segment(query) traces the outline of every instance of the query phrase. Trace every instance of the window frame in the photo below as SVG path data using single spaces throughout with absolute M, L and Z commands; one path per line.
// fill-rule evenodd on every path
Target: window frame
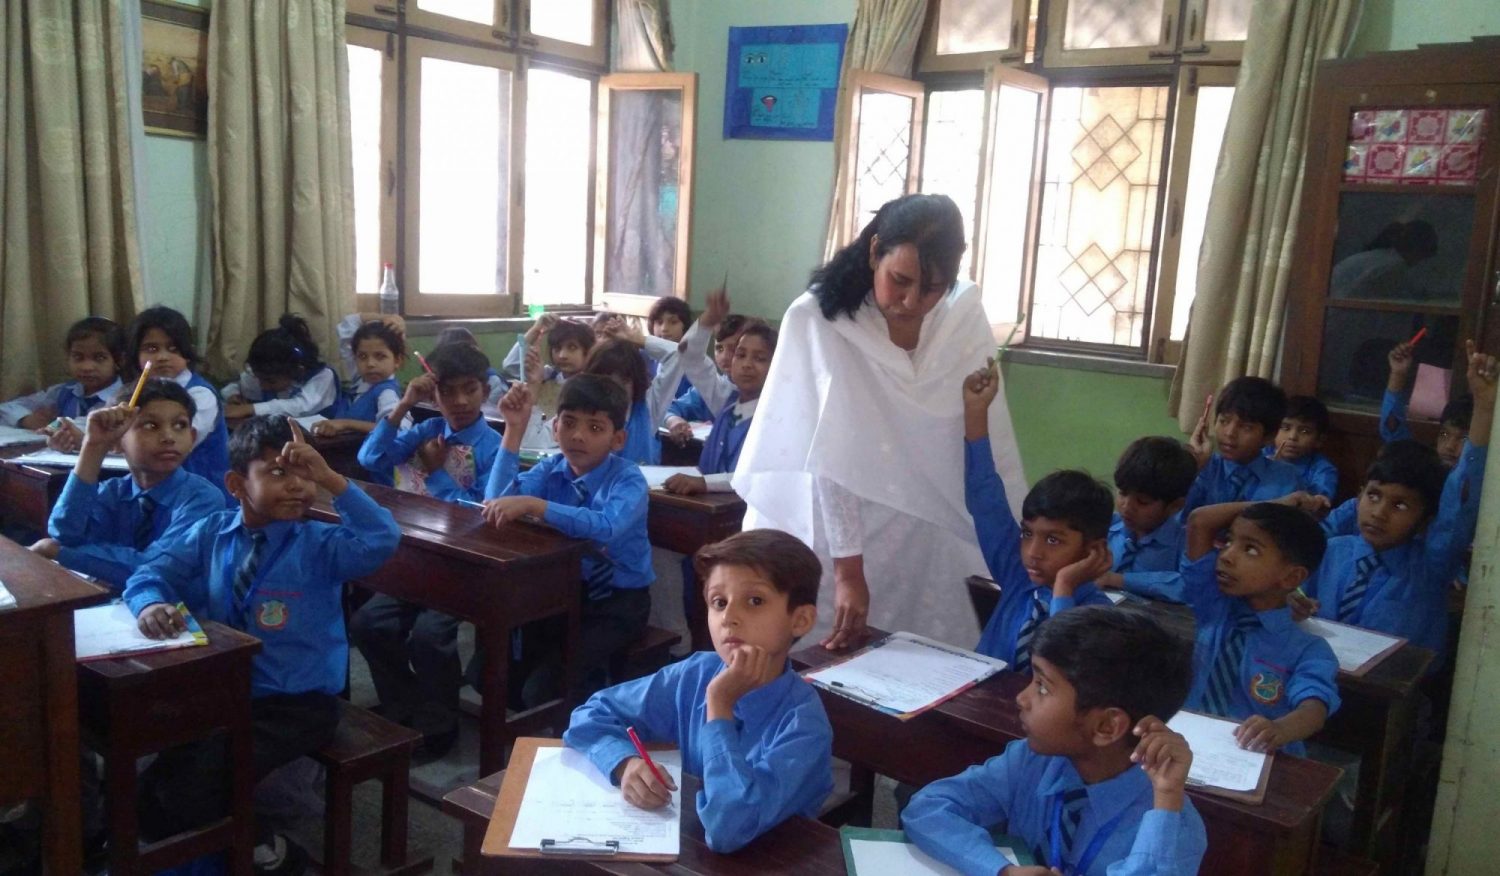
M 1088 49 L 1067 49 L 1064 42 L 1069 4 L 1075 0 L 1050 0 L 1046 5 L 1046 40 L 1042 63 L 1048 68 L 1150 65 L 1159 66 L 1174 63 L 1178 58 L 1179 12 L 1182 0 L 1163 0 L 1163 10 L 1158 32 L 1160 40 L 1150 45 Z
M 588 46 L 536 35 L 530 31 L 532 4 L 547 0 L 517 0 L 521 7 L 519 12 L 515 38 L 520 47 L 551 58 L 587 64 L 600 68 L 607 68 L 610 43 L 608 5 L 606 0 L 589 0 L 593 7 L 593 26 L 594 42 Z M 499 0 L 505 4 L 510 0 Z
M 1013 0 L 1009 42 L 1006 49 L 985 52 L 937 54 L 939 20 L 943 5 L 953 0 L 931 0 L 919 44 L 916 69 L 917 73 L 967 72 L 986 69 L 996 64 L 1019 63 L 1025 61 L 1030 25 L 1031 6 L 1038 0 Z
M 381 263 L 391 263 L 397 266 L 399 288 L 405 288 L 399 273 L 402 262 L 399 258 L 399 190 L 398 169 L 401 165 L 398 153 L 398 118 L 400 102 L 400 39 L 395 32 L 346 24 L 346 43 L 380 51 L 382 55 L 380 148 L 383 183 L 381 187 L 379 253 Z M 379 293 L 358 293 L 356 286 L 356 301 L 359 312 L 373 312 L 379 309 Z
M 911 194 L 919 191 L 922 149 L 925 132 L 925 114 L 928 89 L 923 82 L 869 71 L 851 70 L 845 73 L 844 82 L 849 98 L 845 107 L 849 135 L 840 168 L 845 190 L 850 193 L 846 228 L 859 229 L 866 225 L 858 217 L 857 177 L 859 166 L 859 140 L 861 99 L 866 92 L 888 93 L 911 99 L 912 111 L 909 121 L 909 147 L 907 173 L 904 194 Z
M 398 0 L 405 23 L 410 28 L 416 28 L 430 32 L 417 36 L 409 34 L 409 38 L 430 38 L 434 35 L 442 35 L 460 38 L 495 48 L 514 49 L 516 41 L 511 27 L 512 17 L 511 0 L 491 0 L 493 24 L 487 25 L 420 9 L 420 0 Z
M 1244 41 L 1210 41 L 1206 39 L 1207 17 L 1210 5 L 1221 0 L 1184 0 L 1184 10 L 1186 25 L 1181 35 L 1179 53 L 1195 64 L 1221 63 L 1238 65 L 1242 61 Z
M 394 21 L 401 13 L 401 6 L 410 0 L 346 0 L 346 15 L 355 16 L 367 16 L 371 18 L 386 19 Z

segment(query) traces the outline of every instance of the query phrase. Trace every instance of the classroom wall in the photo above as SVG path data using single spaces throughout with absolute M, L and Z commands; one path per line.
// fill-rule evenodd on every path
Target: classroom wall
M 1463 41 L 1473 36 L 1500 34 L 1500 10 L 1493 0 L 1440 0 L 1433 2 L 1418 0 L 1364 0 L 1363 12 L 1351 53 L 1358 55 L 1374 52 L 1411 49 L 1420 44 Z

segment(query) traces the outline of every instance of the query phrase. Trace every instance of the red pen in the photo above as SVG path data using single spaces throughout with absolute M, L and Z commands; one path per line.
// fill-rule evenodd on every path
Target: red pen
M 412 351 L 426 372 L 427 374 L 435 376 L 435 374 L 421 353 L 416 350 Z
M 1412 337 L 1408 343 L 1409 346 L 1414 345 L 1422 339 L 1426 335 L 1427 328 L 1424 326 Z
M 638 753 L 644 761 L 657 781 L 665 788 L 670 786 L 648 753 L 633 727 L 633 725 L 627 728 L 627 733 Z

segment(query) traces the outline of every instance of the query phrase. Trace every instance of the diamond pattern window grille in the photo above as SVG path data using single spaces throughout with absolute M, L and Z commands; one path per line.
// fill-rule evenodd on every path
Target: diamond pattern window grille
M 855 225 L 861 229 L 884 203 L 904 194 L 911 155 L 910 129 L 913 106 L 912 99 L 901 95 L 877 92 L 865 92 L 860 99 L 859 138 L 856 162 Z

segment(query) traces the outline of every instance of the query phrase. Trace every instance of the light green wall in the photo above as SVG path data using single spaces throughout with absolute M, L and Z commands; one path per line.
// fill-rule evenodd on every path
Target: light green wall
M 207 300 L 212 286 L 210 248 L 206 141 L 150 135 L 145 138 L 143 196 L 147 206 L 142 229 L 141 248 L 145 266 L 145 299 L 148 306 L 162 304 L 176 308 L 194 321 L 198 300 Z
M 1411 49 L 1422 43 L 1460 42 L 1475 36 L 1500 34 L 1500 6 L 1492 0 L 1364 0 L 1364 8 L 1353 47 L 1354 54 Z

